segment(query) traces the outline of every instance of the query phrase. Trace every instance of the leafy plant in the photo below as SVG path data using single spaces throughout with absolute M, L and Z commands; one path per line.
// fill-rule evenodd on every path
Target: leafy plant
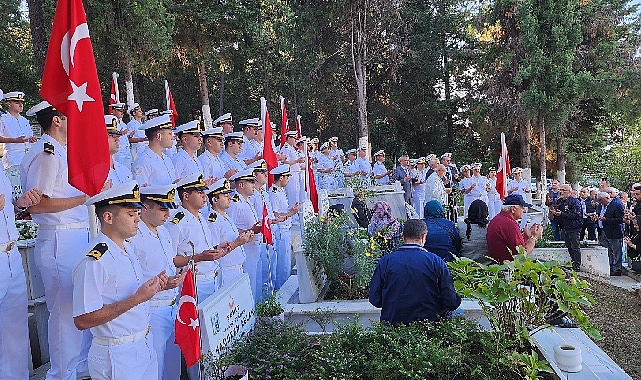
M 535 380 L 540 379 L 540 372 L 553 373 L 555 372 L 550 366 L 548 362 L 544 359 L 540 360 L 537 352 L 533 350 L 529 353 L 524 353 L 514 352 L 511 358 L 517 366 L 522 367 L 524 372 L 524 377 L 528 380 Z
M 333 319 L 336 314 L 335 310 L 330 308 L 324 309 L 318 307 L 314 310 L 310 311 L 305 311 L 304 314 L 308 316 L 312 320 L 318 324 L 322 331 L 322 332 L 326 332 L 326 328 Z
M 548 325 L 551 320 L 567 314 L 571 316 L 586 333 L 595 340 L 601 339 L 599 332 L 590 325 L 588 318 L 582 309 L 591 305 L 595 301 L 586 291 L 589 287 L 587 282 L 578 278 L 574 272 L 563 270 L 559 264 L 553 261 L 541 262 L 526 256 L 522 247 L 518 247 L 518 255 L 514 256 L 514 261 L 501 264 L 483 265 L 466 258 L 459 258 L 448 264 L 452 273 L 456 290 L 464 297 L 478 299 L 493 328 L 504 333 L 525 345 L 533 329 Z
M 256 308 L 256 313 L 258 317 L 274 317 L 283 314 L 284 310 L 278 301 L 275 292 L 271 292 L 262 302 L 257 303 Z
M 18 240 L 24 240 L 35 239 L 37 235 L 37 224 L 31 220 L 16 220 L 16 227 L 18 231 L 19 236 Z

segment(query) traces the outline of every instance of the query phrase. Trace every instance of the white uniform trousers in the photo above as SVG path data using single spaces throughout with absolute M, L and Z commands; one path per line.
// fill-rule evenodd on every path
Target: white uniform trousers
M 300 189 L 299 172 L 291 172 L 291 176 L 289 181 L 285 187 L 286 192 L 288 201 L 288 206 L 291 208 L 295 203 L 300 201 Z
M 175 323 L 177 308 L 177 304 L 169 306 L 150 306 L 150 330 L 153 338 L 153 347 L 156 353 L 158 365 L 158 380 L 175 380 L 180 378 L 181 368 L 181 356 L 179 346 L 174 343 L 175 339 Z
M 274 240 L 274 245 L 263 244 L 264 249 L 262 249 L 261 257 L 262 275 L 262 292 L 263 296 L 270 293 L 274 288 L 276 277 L 277 254 L 275 248 L 276 240 L 275 231 L 277 227 L 273 225 L 272 228 L 272 232 Z
M 464 216 L 467 217 L 469 207 L 471 204 L 476 198 L 470 195 L 466 194 L 463 195 L 464 201 Z
M 29 337 L 27 307 L 27 290 L 25 276 L 21 256 L 16 246 L 7 252 L 0 252 L 0 379 L 20 380 L 29 378 Z
M 228 283 L 232 281 L 241 274 L 243 273 L 243 264 L 239 264 L 234 266 L 222 266 L 220 270 L 221 276 L 221 287 Z
M 92 380 L 149 380 L 158 378 L 158 369 L 156 353 L 153 347 L 153 337 L 151 332 L 146 337 L 134 342 L 110 346 L 100 345 L 94 342 L 91 346 L 89 353 L 89 372 Z
M 72 313 L 72 302 L 73 294 L 72 273 L 75 266 L 83 256 L 89 240 L 89 228 L 65 229 L 56 230 L 39 228 L 34 251 L 36 264 L 41 273 L 45 289 L 45 297 L 48 310 L 50 314 L 48 322 L 48 339 L 51 367 L 47 373 L 46 380 L 59 379 L 76 380 L 76 374 L 83 374 L 88 371 L 87 362 L 87 356 L 91 342 L 91 334 L 89 330 L 79 331 L 74 324 Z
M 252 293 L 256 301 L 262 297 L 262 290 L 259 284 L 262 272 L 262 264 L 260 256 L 261 252 L 261 245 L 264 244 L 253 241 L 243 245 L 245 251 L 246 257 L 243 267 L 245 273 L 249 275 Z
M 424 217 L 424 211 L 425 199 L 426 199 L 424 190 L 423 192 L 414 191 L 412 201 L 413 202 L 413 206 L 421 219 Z
M 488 209 L 489 219 L 491 219 L 498 214 L 501 210 L 502 202 L 499 196 L 494 196 L 492 197 L 488 197 Z
M 278 228 L 273 230 L 277 255 L 276 272 L 276 277 L 274 285 L 276 290 L 280 289 L 282 286 L 291 275 L 292 254 L 291 243 L 291 233 L 289 228 L 285 227 L 286 228 Z

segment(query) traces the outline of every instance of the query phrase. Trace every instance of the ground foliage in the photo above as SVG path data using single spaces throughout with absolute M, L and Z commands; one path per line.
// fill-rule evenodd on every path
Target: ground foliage
M 259 322 L 252 333 L 238 341 L 216 361 L 210 359 L 206 365 L 209 373 L 216 377 L 220 370 L 231 364 L 240 364 L 248 367 L 250 378 L 265 379 L 391 379 L 397 380 L 406 379 L 467 379 L 504 379 L 527 378 L 522 357 L 517 354 L 515 342 L 500 333 L 480 331 L 475 323 L 461 319 L 454 319 L 440 323 L 420 322 L 405 326 L 394 327 L 384 324 L 376 324 L 370 328 L 365 328 L 354 322 L 344 324 L 331 334 L 323 335 L 307 335 L 302 327 L 277 320 L 264 320 Z M 537 363 L 539 369 L 545 368 L 545 363 Z M 536 373 L 543 378 L 544 371 Z M 526 357 L 530 357 L 530 351 L 526 351 Z

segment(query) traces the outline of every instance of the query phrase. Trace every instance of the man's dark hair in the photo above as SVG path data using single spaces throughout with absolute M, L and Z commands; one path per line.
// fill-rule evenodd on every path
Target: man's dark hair
M 149 128 L 144 130 L 145 135 L 147 138 L 150 141 L 154 139 L 156 135 L 156 133 L 160 131 L 160 128 Z
M 53 117 L 56 116 L 60 117 L 64 116 L 60 111 L 56 110 L 52 110 L 49 112 L 41 112 L 37 113 L 36 118 L 41 127 L 43 131 L 43 132 L 47 132 L 50 128 L 52 123 Z
M 99 206 L 95 208 L 95 212 L 97 217 L 101 223 L 104 222 L 104 213 L 107 212 L 111 212 L 115 214 L 123 207 L 119 205 L 106 205 L 104 206 Z
M 427 227 L 425 223 L 422 219 L 410 219 L 405 222 L 403 229 L 403 235 L 404 239 L 420 239 L 423 234 L 427 233 Z

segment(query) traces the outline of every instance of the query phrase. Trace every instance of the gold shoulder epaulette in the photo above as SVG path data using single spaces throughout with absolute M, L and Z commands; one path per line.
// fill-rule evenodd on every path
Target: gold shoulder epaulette
M 213 212 L 211 213 L 210 214 L 208 220 L 210 222 L 215 222 L 217 218 L 217 214 Z
M 54 154 L 55 152 L 55 150 L 54 145 L 49 142 L 45 142 L 44 145 L 44 152 L 50 154 Z
M 93 249 L 85 256 L 92 257 L 97 260 L 99 260 L 102 256 L 108 249 L 108 248 L 107 244 L 103 242 L 104 243 L 98 243 L 95 247 L 94 245 Z
M 232 196 L 232 201 L 237 202 L 241 201 L 240 200 L 240 198 L 238 194 L 234 194 L 236 195 Z
M 171 223 L 176 224 L 177 224 L 184 218 L 185 214 L 182 212 L 177 212 L 174 217 L 171 221 Z

